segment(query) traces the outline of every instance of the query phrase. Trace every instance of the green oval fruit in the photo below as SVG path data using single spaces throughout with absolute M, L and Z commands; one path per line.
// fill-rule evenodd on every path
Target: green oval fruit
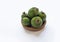
M 24 18 L 24 17 L 28 17 L 28 15 L 24 12 L 23 12 L 21 17 Z
M 39 15 L 42 19 L 44 22 L 46 19 L 46 14 L 45 13 L 41 11 L 39 14 Z
M 33 17 L 31 21 L 31 25 L 36 28 L 41 26 L 42 24 L 42 20 L 38 15 L 37 17 Z
M 26 26 L 30 25 L 30 19 L 28 17 L 24 17 L 23 19 L 22 17 L 22 24 Z
M 38 15 L 39 10 L 37 9 L 39 8 L 33 7 L 30 9 L 29 8 L 28 15 L 31 19 L 32 18 L 37 15 Z

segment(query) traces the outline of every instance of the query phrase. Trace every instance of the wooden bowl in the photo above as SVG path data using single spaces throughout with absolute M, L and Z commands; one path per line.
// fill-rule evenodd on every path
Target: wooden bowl
M 22 24 L 24 28 L 25 29 L 31 31 L 38 31 L 42 30 L 45 26 L 46 24 L 46 20 L 42 25 L 41 27 L 37 28 L 26 26 L 25 26 Z

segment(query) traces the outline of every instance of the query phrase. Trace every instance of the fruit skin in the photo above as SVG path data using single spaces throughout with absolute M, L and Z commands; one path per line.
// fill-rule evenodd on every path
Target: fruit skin
M 43 22 L 46 21 L 46 14 L 45 13 L 41 11 L 40 13 L 39 11 L 39 16 L 42 18 Z
M 24 12 L 23 12 L 21 17 L 24 18 L 24 17 L 28 17 L 28 15 Z
M 31 23 L 32 27 L 33 27 L 37 28 L 41 26 L 43 22 L 42 23 L 42 19 L 38 16 L 34 17 L 33 17 L 31 21 Z
M 24 17 L 23 19 L 22 17 L 22 24 L 25 26 L 29 26 L 30 24 L 30 19 L 28 17 Z
M 29 9 L 28 14 L 29 17 L 32 18 L 37 15 L 38 15 L 39 9 L 35 7 L 33 7 Z

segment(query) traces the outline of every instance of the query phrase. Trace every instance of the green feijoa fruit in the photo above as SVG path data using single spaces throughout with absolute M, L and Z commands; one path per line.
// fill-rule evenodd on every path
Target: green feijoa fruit
M 46 21 L 46 14 L 45 13 L 41 11 L 40 13 L 39 11 L 39 16 L 41 17 L 43 21 Z
M 38 15 L 39 9 L 35 7 L 33 7 L 29 9 L 28 14 L 29 17 L 32 18 L 37 15 Z
M 28 17 L 24 17 L 23 19 L 22 17 L 22 24 L 26 26 L 29 26 L 30 24 L 30 19 Z
M 42 24 L 42 19 L 38 16 L 34 17 L 33 17 L 31 21 L 31 25 L 36 28 L 40 27 Z

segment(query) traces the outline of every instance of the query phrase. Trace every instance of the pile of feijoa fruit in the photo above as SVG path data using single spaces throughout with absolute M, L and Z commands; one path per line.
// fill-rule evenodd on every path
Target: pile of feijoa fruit
M 39 11 L 39 9 L 35 7 L 33 7 L 29 9 L 28 13 L 23 12 L 21 18 L 22 16 L 22 20 L 21 21 L 24 26 L 28 26 L 36 28 L 43 26 L 42 25 L 46 20 L 46 15 L 43 11 Z

